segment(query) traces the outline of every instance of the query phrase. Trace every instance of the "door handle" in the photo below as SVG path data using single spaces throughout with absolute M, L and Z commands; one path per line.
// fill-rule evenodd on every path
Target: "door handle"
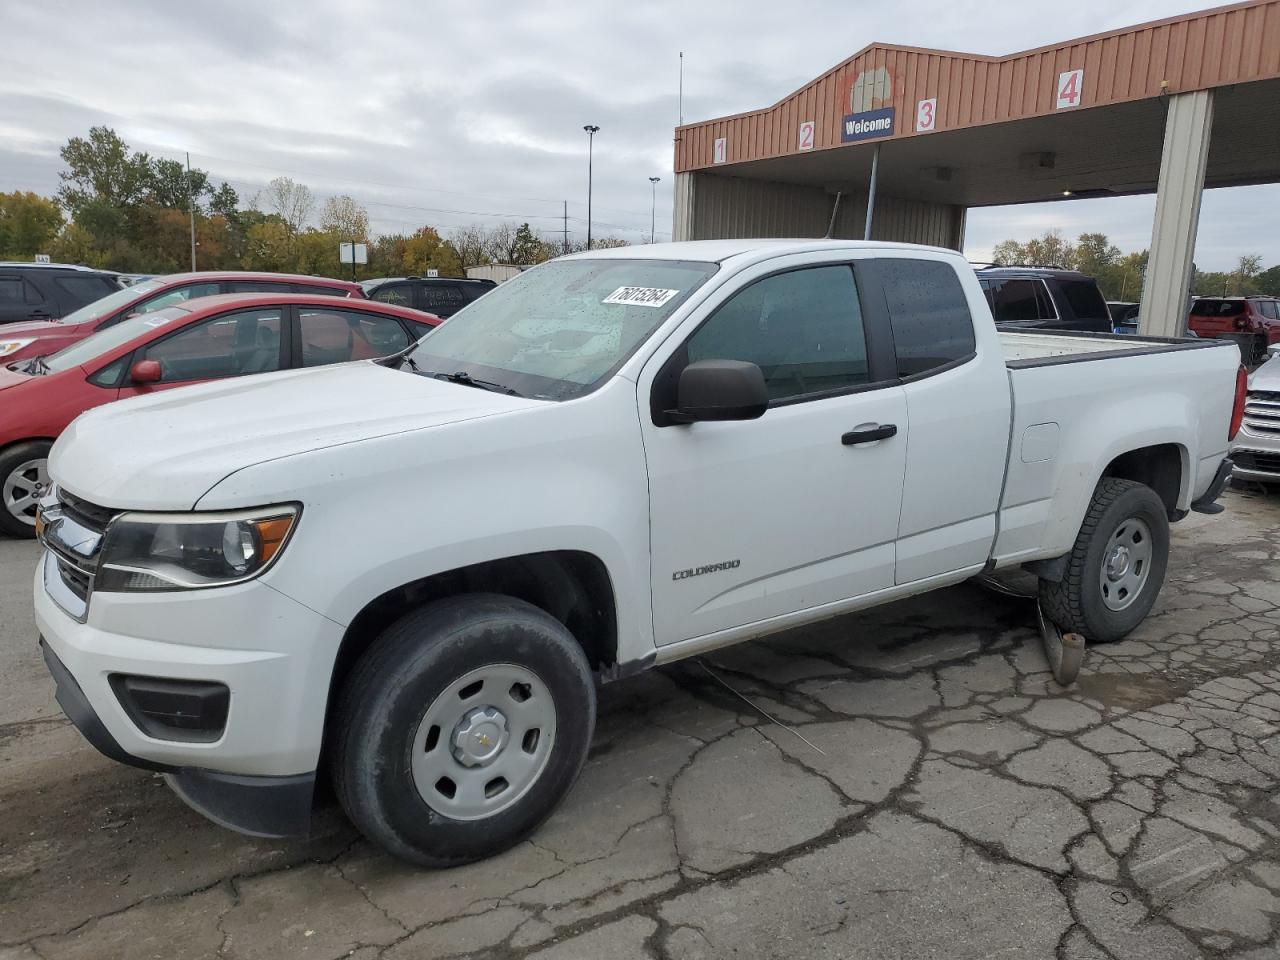
M 897 426 L 893 424 L 881 424 L 857 429 L 844 433 L 841 438 L 842 444 L 847 446 L 877 441 L 893 437 L 897 432 Z

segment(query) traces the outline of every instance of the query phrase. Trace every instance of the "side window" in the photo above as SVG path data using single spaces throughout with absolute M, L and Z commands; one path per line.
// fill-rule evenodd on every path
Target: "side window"
M 160 361 L 162 382 L 167 382 L 228 377 L 278 370 L 280 365 L 282 314 L 280 308 L 257 308 L 216 316 L 146 347 L 143 358 Z
M 469 302 L 457 284 L 430 282 L 419 285 L 420 297 L 419 309 L 446 317 L 459 310 Z
M 400 323 L 394 318 L 355 311 L 331 310 L 314 307 L 302 307 L 299 311 L 299 318 L 302 349 L 301 365 L 306 367 L 386 356 L 408 346 L 409 339 Z
M 371 296 L 373 300 L 409 307 L 413 307 L 413 290 L 410 284 L 404 283 L 380 285 Z
M 762 369 L 772 401 L 841 389 L 871 382 L 862 315 L 852 269 L 847 264 L 797 270 L 768 277 L 754 283 L 723 304 L 687 343 L 688 362 L 710 359 L 729 359 L 753 362 Z
M 1280 302 L 1272 300 L 1261 301 L 1262 313 L 1268 319 L 1280 319 Z
M 292 292 L 291 284 L 284 282 L 277 282 L 257 280 L 231 280 L 221 282 L 222 293 L 231 293 L 263 292 L 270 293 L 288 293 Z
M 1007 323 L 1035 321 L 1044 318 L 1041 304 L 1037 295 L 1038 281 L 1018 279 L 992 279 L 990 283 L 989 300 L 996 323 Z
M 1039 319 L 1057 319 L 1058 312 L 1047 284 L 1044 280 L 1032 281 L 1036 291 Z
M 293 291 L 297 293 L 306 294 L 340 297 L 346 297 L 350 296 L 350 291 L 343 288 L 312 285 L 310 284 L 292 284 Z
M 24 281 L 18 277 L 0 277 L 0 302 L 13 304 L 25 302 L 24 290 Z
M 973 354 L 976 348 L 972 317 L 959 278 L 949 264 L 937 261 L 905 259 L 884 259 L 876 262 L 884 290 L 894 339 L 898 377 L 916 376 Z
M 72 297 L 77 303 L 88 304 L 120 289 L 108 279 L 100 276 L 90 275 L 86 276 L 56 276 L 53 281 L 61 290 Z

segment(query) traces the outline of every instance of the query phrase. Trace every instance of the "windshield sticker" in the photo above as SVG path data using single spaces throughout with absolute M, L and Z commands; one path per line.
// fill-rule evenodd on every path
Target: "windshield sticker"
M 172 320 L 172 317 L 160 316 L 152 316 L 144 320 L 144 325 L 150 328 L 155 328 L 163 326 Z
M 601 303 L 610 304 L 634 305 L 650 307 L 660 307 L 679 294 L 680 290 L 643 287 L 624 286 L 617 289 L 607 297 Z

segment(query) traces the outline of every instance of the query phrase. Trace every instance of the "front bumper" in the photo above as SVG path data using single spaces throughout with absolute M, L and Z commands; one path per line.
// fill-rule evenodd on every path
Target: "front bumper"
M 212 819 L 243 831 L 267 835 L 291 834 L 305 828 L 312 787 L 320 752 L 332 666 L 343 628 L 258 580 L 225 588 L 154 594 L 94 592 L 82 622 L 58 605 L 49 590 L 59 582 L 51 556 L 46 552 L 37 568 L 34 586 L 35 618 L 63 710 L 94 746 L 113 759 L 166 773 L 173 789 Z M 112 674 L 222 683 L 230 690 L 230 701 L 222 734 L 209 743 L 149 737 L 132 718 L 111 686 Z

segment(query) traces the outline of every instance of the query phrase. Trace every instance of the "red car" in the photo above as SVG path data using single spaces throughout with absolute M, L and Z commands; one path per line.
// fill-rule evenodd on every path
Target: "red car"
M 338 301 L 326 295 L 218 295 L 129 317 L 54 354 L 0 367 L 0 531 L 16 536 L 33 536 L 36 504 L 48 484 L 46 460 L 54 440 L 82 412 L 108 402 L 208 380 L 381 357 L 399 351 L 442 322 L 437 316 L 407 308 L 368 301 Z
M 297 293 L 366 299 L 364 289 L 358 283 L 319 277 L 271 273 L 229 272 L 196 272 L 151 278 L 105 296 L 57 320 L 10 323 L 0 326 L 0 363 L 52 353 L 135 314 L 155 311 L 176 303 L 219 294 L 259 292 L 268 293 Z
M 1267 346 L 1280 342 L 1280 299 L 1269 297 L 1251 296 L 1247 297 L 1200 297 L 1193 302 L 1188 320 L 1188 327 L 1199 337 L 1237 340 L 1245 364 L 1259 363 L 1267 359 Z

